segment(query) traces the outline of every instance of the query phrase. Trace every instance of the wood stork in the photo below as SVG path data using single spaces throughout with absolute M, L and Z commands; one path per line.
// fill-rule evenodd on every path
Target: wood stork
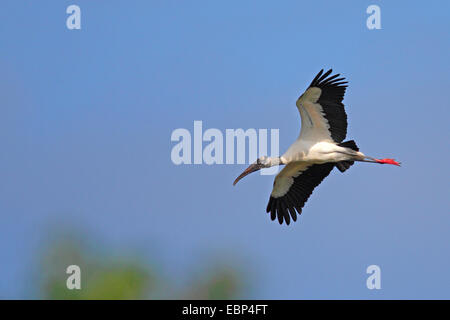
M 303 206 L 313 191 L 335 167 L 343 173 L 356 161 L 386 164 L 401 165 L 393 159 L 377 159 L 364 155 L 353 140 L 343 142 L 347 132 L 347 116 L 342 102 L 348 82 L 343 77 L 339 78 L 339 74 L 330 76 L 332 69 L 324 73 L 322 69 L 313 80 L 308 88 L 298 99 L 296 105 L 301 115 L 301 130 L 298 138 L 281 157 L 271 157 L 263 156 L 259 158 L 237 177 L 233 184 L 234 185 L 245 176 L 260 169 L 278 165 L 286 165 L 275 178 L 272 192 L 266 210 L 270 215 L 272 220 L 278 219 L 280 225 L 285 221 L 289 226 L 291 218 L 296 222 L 297 214 L 301 214 Z

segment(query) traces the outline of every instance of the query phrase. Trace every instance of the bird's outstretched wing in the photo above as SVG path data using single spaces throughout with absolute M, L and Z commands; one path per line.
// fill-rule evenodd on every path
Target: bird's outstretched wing
M 345 139 L 347 131 L 347 116 L 342 101 L 347 87 L 345 78 L 338 78 L 339 74 L 331 76 L 332 71 L 331 69 L 324 74 L 322 69 L 316 76 L 306 91 L 301 95 L 296 104 L 301 115 L 301 126 L 300 139 L 318 141 L 322 141 L 327 140 L 339 143 Z
M 276 176 L 273 188 L 266 211 L 271 214 L 271 220 L 278 218 L 279 223 L 282 224 L 284 219 L 289 226 L 291 216 L 294 221 L 298 220 L 296 213 L 301 214 L 304 205 L 313 191 L 332 170 L 334 166 L 334 163 L 316 164 L 310 164 L 302 162 L 294 162 L 286 165 L 280 173 Z

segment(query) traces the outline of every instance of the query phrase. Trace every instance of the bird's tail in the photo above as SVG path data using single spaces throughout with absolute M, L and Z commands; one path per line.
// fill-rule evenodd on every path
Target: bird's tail
M 348 169 L 354 164 L 354 161 L 341 161 L 336 163 L 336 167 L 342 172 L 344 172 Z M 338 144 L 340 147 L 343 147 L 351 149 L 355 151 L 359 151 L 359 149 L 356 144 L 354 140 L 351 140 Z
M 348 140 L 350 141 L 343 142 L 339 144 L 338 145 L 338 146 L 347 148 L 351 149 L 355 151 L 359 151 L 359 149 L 356 144 L 354 140 Z

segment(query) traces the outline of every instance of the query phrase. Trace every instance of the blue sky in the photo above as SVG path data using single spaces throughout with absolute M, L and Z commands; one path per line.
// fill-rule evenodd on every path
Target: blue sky
M 323 298 L 339 299 L 450 298 L 449 171 L 449 49 L 449 1 L 356 1 L 343 3 L 334 1 L 226 1 L 2 1 L 0 13 L 0 206 L 1 298 L 26 298 L 30 274 L 36 270 L 36 255 L 51 225 L 67 225 L 90 232 L 99 243 L 105 244 L 112 253 L 132 245 L 157 255 L 167 274 L 178 281 L 204 257 L 227 254 L 241 263 L 254 276 L 254 287 L 248 298 L 284 299 Z M 301 125 L 295 101 L 319 70 L 331 67 L 350 81 L 344 102 L 349 118 L 348 139 L 355 139 L 364 153 L 379 157 L 394 157 L 403 163 L 402 167 L 357 164 L 344 174 L 333 172 L 313 193 L 298 222 L 286 227 L 271 221 L 265 211 L 274 176 L 250 175 L 233 188 L 232 181 L 244 169 L 244 165 L 174 165 L 170 159 L 172 131 L 177 128 L 193 129 L 193 120 L 202 120 L 204 128 L 279 128 L 281 153 L 296 139 Z M 382 267 L 382 290 L 367 290 L 365 269 L 373 263 Z M 66 8 L 73 3 L 81 6 L 82 30 L 66 29 Z M 366 8 L 372 4 L 380 5 L 382 30 L 366 29 Z

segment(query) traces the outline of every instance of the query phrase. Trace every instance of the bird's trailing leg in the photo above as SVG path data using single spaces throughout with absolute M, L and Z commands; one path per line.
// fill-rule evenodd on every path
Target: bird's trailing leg
M 376 163 L 385 164 L 389 164 L 393 165 L 400 166 L 401 163 L 389 158 L 380 159 L 372 158 L 374 157 L 365 156 L 365 158 L 361 160 L 356 160 L 358 161 Z
M 382 164 L 389 164 L 399 166 L 401 165 L 401 163 L 394 160 L 395 159 L 386 158 L 384 159 L 376 159 L 376 162 Z

